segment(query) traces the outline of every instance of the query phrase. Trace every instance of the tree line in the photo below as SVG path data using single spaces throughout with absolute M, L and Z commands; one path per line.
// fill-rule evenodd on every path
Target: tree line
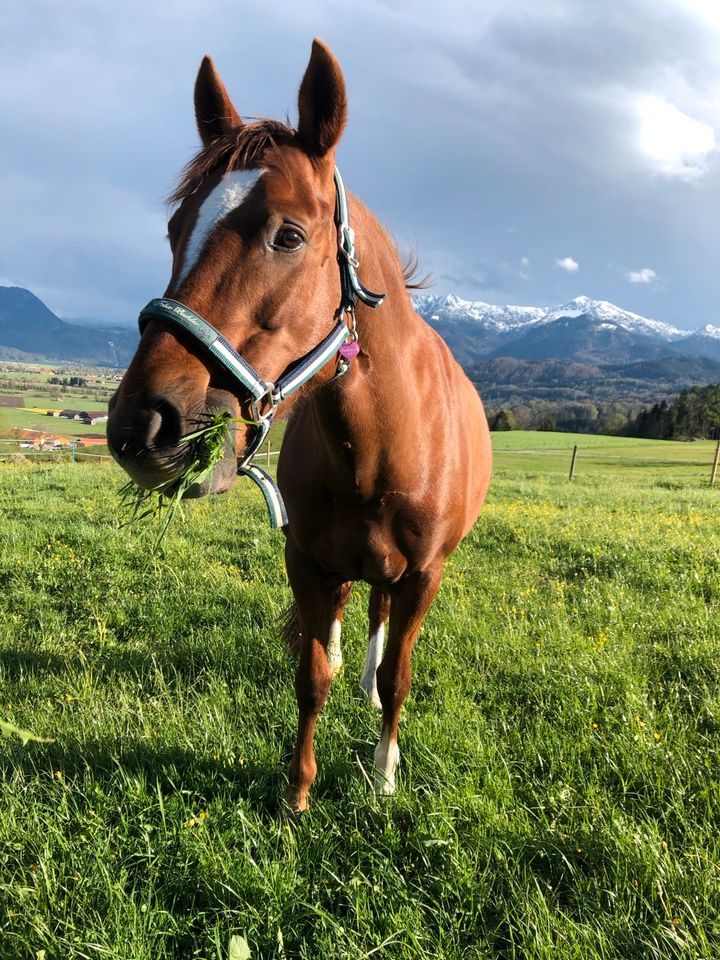
M 619 402 L 595 403 L 583 400 L 570 402 L 532 400 L 528 402 L 502 406 L 498 409 L 488 408 L 488 420 L 492 431 L 513 430 L 553 431 L 595 434 L 611 434 L 620 432 L 629 422 L 631 417 L 641 409 L 640 405 Z
M 623 435 L 652 439 L 679 439 L 694 438 L 715 439 L 720 437 L 720 384 L 711 384 L 704 386 L 694 386 L 684 390 L 671 402 L 664 401 L 643 409 L 637 416 L 630 421 L 622 431 Z
M 503 407 L 487 411 L 491 430 L 498 431 L 515 429 L 629 436 L 650 439 L 720 438 L 720 384 L 688 387 L 673 399 L 660 401 L 651 406 L 641 406 L 621 402 L 597 404 L 587 401 L 559 403 L 540 401 Z

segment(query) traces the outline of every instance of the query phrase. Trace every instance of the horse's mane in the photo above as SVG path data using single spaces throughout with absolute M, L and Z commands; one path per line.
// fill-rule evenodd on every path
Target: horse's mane
M 419 276 L 421 268 L 419 257 L 417 251 L 412 251 L 401 260 L 401 265 L 402 275 L 405 287 L 409 290 L 422 290 L 427 289 L 433 285 L 432 275 L 429 273 Z
M 221 168 L 224 173 L 259 165 L 261 158 L 267 150 L 291 142 L 297 133 L 289 126 L 279 121 L 264 118 L 260 118 L 253 122 L 234 129 L 211 140 L 182 170 L 176 187 L 167 199 L 170 204 L 178 204 L 196 192 L 210 175 Z
M 177 205 L 198 191 L 210 175 L 221 169 L 224 173 L 258 166 L 267 150 L 291 143 L 298 135 L 293 128 L 282 122 L 265 118 L 258 118 L 213 139 L 196 154 L 181 171 L 176 187 L 168 197 L 168 204 Z M 418 252 L 411 252 L 401 263 L 403 280 L 407 289 L 416 290 L 425 289 L 432 284 L 430 274 L 418 278 L 419 264 Z

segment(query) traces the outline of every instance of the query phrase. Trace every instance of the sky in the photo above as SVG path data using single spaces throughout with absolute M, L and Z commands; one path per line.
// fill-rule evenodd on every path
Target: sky
M 27 286 L 60 315 L 132 323 L 147 300 L 163 293 L 169 277 L 166 198 L 180 169 L 199 148 L 191 100 L 201 56 L 210 52 L 240 114 L 295 119 L 297 91 L 315 35 L 330 45 L 345 71 L 351 113 L 337 159 L 348 188 L 368 204 L 405 250 L 416 249 L 437 293 L 502 304 L 556 305 L 582 294 L 685 328 L 720 323 L 720 0 L 463 0 L 342 3 L 337 0 L 277 0 L 176 0 L 172 5 L 151 0 L 26 0 L 0 9 L 0 285 Z

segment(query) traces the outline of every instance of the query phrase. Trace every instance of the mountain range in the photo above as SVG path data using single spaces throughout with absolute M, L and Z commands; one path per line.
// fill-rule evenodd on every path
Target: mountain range
M 629 403 L 653 403 L 670 397 L 692 384 L 720 382 L 720 327 L 709 325 L 686 331 L 669 324 L 635 314 L 606 301 L 581 296 L 553 308 L 502 306 L 463 300 L 455 295 L 439 296 L 424 294 L 414 297 L 417 312 L 442 335 L 485 399 L 497 406 L 540 399 L 556 401 L 587 400 L 608 402 L 620 399 Z
M 455 295 L 437 296 L 424 294 L 414 296 L 417 312 L 446 339 L 460 362 L 466 365 L 476 360 L 504 356 L 530 360 L 563 359 L 581 361 L 596 360 L 604 363 L 652 359 L 662 356 L 676 355 L 720 359 L 720 327 L 708 325 L 694 330 L 682 330 L 669 324 L 632 313 L 606 301 L 580 296 L 562 305 L 553 308 L 505 306 L 463 300 Z
M 464 300 L 454 295 L 417 294 L 413 299 L 418 313 L 441 334 L 486 399 L 495 404 L 533 399 L 655 402 L 695 383 L 720 382 L 720 326 L 706 325 L 689 331 L 627 311 L 609 302 L 581 296 L 556 307 L 504 306 Z M 52 312 L 37 296 L 22 287 L 0 287 L 0 359 L 61 360 L 119 367 L 128 365 L 139 337 L 134 328 L 89 321 L 65 321 Z

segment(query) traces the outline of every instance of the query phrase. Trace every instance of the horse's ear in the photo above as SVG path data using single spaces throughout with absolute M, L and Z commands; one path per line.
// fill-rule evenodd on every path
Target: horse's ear
M 195 113 L 199 134 L 204 145 L 235 128 L 241 127 L 243 122 L 233 105 L 210 57 L 206 55 L 203 59 L 196 80 L 194 92 Z
M 338 62 L 330 50 L 322 41 L 315 39 L 312 46 L 311 57 L 300 87 L 298 101 L 299 117 L 298 134 L 307 152 L 313 155 L 321 156 L 329 152 L 338 142 L 342 134 L 347 116 L 347 104 L 344 78 Z

